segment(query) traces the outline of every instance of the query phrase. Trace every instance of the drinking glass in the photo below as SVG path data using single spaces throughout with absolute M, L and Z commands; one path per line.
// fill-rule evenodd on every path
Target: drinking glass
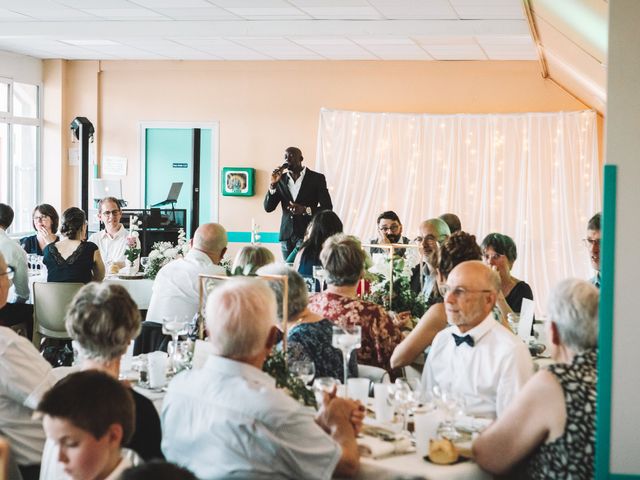
M 315 379 L 313 386 L 315 396 L 318 407 L 322 404 L 323 400 L 323 395 L 325 392 L 330 394 L 335 390 L 337 382 L 335 378 L 329 377 L 320 377 Z
M 323 267 L 321 266 L 314 265 L 312 268 L 312 275 L 313 277 L 316 281 L 319 286 L 319 289 L 320 293 L 323 289 L 323 286 L 326 273 Z M 313 289 L 316 290 L 316 288 Z
M 36 254 L 28 254 L 27 256 L 27 260 L 28 268 L 29 272 L 33 274 L 36 273 L 38 260 L 38 255 Z
M 150 261 L 149 257 L 141 257 L 140 260 L 140 264 L 144 271 L 146 272 L 148 266 Z
M 357 325 L 352 325 L 343 327 L 337 326 L 332 326 L 332 346 L 340 350 L 343 355 L 344 380 L 343 384 L 345 388 L 345 397 L 348 397 L 348 388 L 347 384 L 348 374 L 348 363 L 353 350 L 360 348 L 361 344 L 361 327 Z
M 399 378 L 394 383 L 389 385 L 389 399 L 390 401 L 398 411 L 403 413 L 403 424 L 402 433 L 407 436 L 411 435 L 408 429 L 408 422 L 409 414 L 420 404 L 421 390 L 421 386 L 419 381 L 409 381 L 405 379 Z
M 191 320 L 186 316 L 175 316 L 171 317 L 167 317 L 163 318 L 162 334 L 169 335 L 172 337 L 172 348 L 171 367 L 174 373 L 177 373 L 180 361 L 179 357 L 178 338 L 181 335 L 186 335 L 188 332 L 188 328 Z
M 439 433 L 444 437 L 453 441 L 459 438 L 460 435 L 455 428 L 454 423 L 454 419 L 458 416 L 464 414 L 465 406 L 464 398 L 435 384 L 433 390 L 433 395 L 436 406 L 441 409 L 444 415 L 444 421 Z
M 313 379 L 315 375 L 315 366 L 312 360 L 298 360 L 290 363 L 289 369 L 291 373 L 297 377 L 307 386 Z

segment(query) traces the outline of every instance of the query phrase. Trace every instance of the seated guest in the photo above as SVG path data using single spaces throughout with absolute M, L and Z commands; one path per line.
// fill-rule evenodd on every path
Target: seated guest
M 601 213 L 596 213 L 589 221 L 587 227 L 587 232 L 586 237 L 583 241 L 588 251 L 590 262 L 595 274 L 590 280 L 592 284 L 598 288 L 600 288 L 600 252 L 601 230 Z
M 129 391 L 119 382 L 111 376 L 99 371 L 91 370 L 71 374 L 63 379 L 44 395 L 38 406 L 38 411 L 44 416 L 42 421 L 47 437 L 60 451 L 58 458 L 68 476 L 74 480 L 97 479 L 119 479 L 122 472 L 131 466 L 130 460 L 122 455 L 121 445 L 129 440 L 134 430 L 135 407 Z
M 121 475 L 120 480 L 197 480 L 197 478 L 188 470 L 171 463 L 160 461 L 153 461 L 134 467 L 128 469 Z
M 456 214 L 450 213 L 446 213 L 439 216 L 440 219 L 447 223 L 451 234 L 462 230 L 461 226 L 461 222 L 459 218 Z
M 441 298 L 437 289 L 436 280 L 436 271 L 438 259 L 438 253 L 441 245 L 450 235 L 450 231 L 446 223 L 442 219 L 435 218 L 421 222 L 419 229 L 419 234 L 416 240 L 420 246 L 421 262 L 412 269 L 411 288 L 414 292 L 418 294 L 422 293 L 424 299 L 428 306 L 437 302 Z
M 34 480 L 39 478 L 40 465 L 45 439 L 42 423 L 32 418 L 34 409 L 41 394 L 54 384 L 55 380 L 51 372 L 51 366 L 39 353 L 32 343 L 9 328 L 0 326 L 0 434 L 10 441 L 12 449 L 12 455 L 15 459 L 24 480 Z M 9 283 L 7 264 L 0 253 L 0 309 L 5 305 L 9 290 Z
M 272 252 L 266 247 L 255 245 L 246 245 L 236 255 L 233 264 L 231 272 L 235 274 L 239 273 L 243 275 L 254 275 L 258 269 L 264 266 L 275 262 L 275 258 Z
M 310 360 L 315 364 L 315 378 L 325 377 L 343 379 L 343 357 L 341 351 L 332 346 L 333 323 L 307 309 L 308 297 L 306 284 L 303 278 L 296 272 L 285 265 L 279 264 L 273 264 L 260 269 L 258 274 L 284 275 L 288 276 L 288 313 L 287 340 L 287 355 L 289 363 L 302 360 Z M 282 319 L 283 309 L 283 282 L 274 280 L 269 283 L 276 296 L 278 307 L 278 317 Z M 357 360 L 356 355 L 352 355 L 349 364 L 349 377 L 357 377 Z
M 342 233 L 343 229 L 343 224 L 337 214 L 330 210 L 324 210 L 316 213 L 311 221 L 308 235 L 303 242 L 295 258 L 294 267 L 303 277 L 313 277 L 313 266 L 321 266 L 319 255 L 325 240 L 336 233 Z
M 363 416 L 355 417 L 361 406 L 355 401 L 325 395 L 325 401 L 315 420 L 309 410 L 275 386 L 275 380 L 261 369 L 275 342 L 277 317 L 275 296 L 263 280 L 243 277 L 231 279 L 212 291 L 207 301 L 206 321 L 214 354 L 208 358 L 203 368 L 180 373 L 170 383 L 162 408 L 163 451 L 168 460 L 190 469 L 199 479 L 208 480 L 218 478 L 303 478 L 328 479 L 334 476 L 353 476 L 359 468 L 359 457 L 356 436 Z
M 387 311 L 379 305 L 362 300 L 356 296 L 358 283 L 364 273 L 365 254 L 359 241 L 354 237 L 338 233 L 325 241 L 320 257 L 326 273 L 327 289 L 321 293 L 311 296 L 309 306 L 311 311 L 339 325 L 360 325 L 362 330 L 361 348 L 357 352 L 358 363 L 384 368 L 395 375 L 399 372 L 391 372 L 390 359 L 392 352 L 402 338 L 400 328 L 395 324 Z
M 226 275 L 225 269 L 219 264 L 226 251 L 227 243 L 227 233 L 223 226 L 215 223 L 209 223 L 199 226 L 190 242 L 191 248 L 183 258 L 176 259 L 161 268 L 153 284 L 152 294 L 146 320 L 161 323 L 164 318 L 178 317 L 192 319 L 198 310 L 200 286 L 198 274 L 219 275 Z
M 103 371 L 117 379 L 120 371 L 120 361 L 132 341 L 140 331 L 140 313 L 137 306 L 125 288 L 119 285 L 108 283 L 90 283 L 82 288 L 75 296 L 68 309 L 65 321 L 66 329 L 70 337 L 76 341 L 79 357 L 75 360 L 81 370 L 95 369 Z M 135 431 L 129 442 L 125 442 L 125 446 L 133 450 L 143 459 L 163 458 L 160 447 L 161 437 L 160 419 L 152 402 L 146 397 L 131 389 L 135 404 L 136 414 Z M 64 371 L 69 372 L 69 368 L 61 367 L 53 371 Z
M 451 272 L 443 289 L 445 306 L 449 327 L 439 332 L 434 338 L 423 373 L 423 384 L 429 392 L 436 384 L 443 391 L 449 391 L 466 399 L 466 410 L 468 415 L 486 417 L 500 417 L 530 377 L 533 370 L 532 359 L 526 346 L 522 341 L 494 319 L 492 312 L 500 289 L 499 278 L 491 269 L 479 261 L 466 261 L 455 267 Z
M 122 216 L 121 208 L 118 200 L 114 197 L 107 197 L 99 201 L 98 208 L 98 218 L 104 224 L 105 229 L 91 234 L 88 240 L 98 246 L 103 260 L 108 269 L 108 273 L 117 273 L 121 268 L 125 266 L 125 252 L 128 247 L 127 241 L 128 231 L 120 221 Z M 140 248 L 139 240 L 137 240 L 137 248 Z
M 406 237 L 402 236 L 403 227 L 397 214 L 393 211 L 385 211 L 380 214 L 377 219 L 377 224 L 378 238 L 370 240 L 370 244 L 409 244 L 410 240 Z M 389 250 L 381 248 L 376 248 L 374 247 L 369 250 L 371 254 L 377 253 L 388 254 Z M 394 250 L 394 254 L 400 256 L 404 256 L 405 250 L 403 249 Z
M 475 459 L 481 467 L 494 474 L 507 474 L 509 478 L 545 479 L 554 478 L 593 479 L 594 473 L 595 432 L 597 368 L 598 308 L 599 295 L 596 288 L 583 280 L 569 279 L 563 281 L 553 289 L 550 297 L 548 327 L 552 344 L 551 354 L 558 363 L 537 372 L 514 399 L 498 420 L 480 435 L 473 444 Z
M 93 280 L 99 281 L 103 279 L 105 271 L 103 262 L 98 248 L 94 243 L 85 241 L 87 228 L 86 218 L 84 212 L 80 208 L 72 207 L 63 212 L 60 230 L 61 239 L 57 242 L 48 244 L 44 249 L 43 261 L 48 270 L 47 282 L 71 282 L 88 283 Z
M 483 261 L 500 275 L 501 288 L 498 293 L 497 303 L 496 304 L 504 319 L 510 312 L 520 313 L 523 298 L 533 300 L 533 294 L 530 286 L 525 282 L 511 275 L 511 269 L 517 257 L 517 251 L 515 243 L 509 236 L 497 233 L 491 233 L 485 237 L 482 243 Z
M 29 299 L 30 295 L 28 283 L 28 278 L 27 259 L 26 254 L 17 242 L 11 239 L 6 232 L 13 222 L 14 216 L 14 210 L 8 205 L 0 203 L 0 252 L 3 256 L 5 261 L 13 270 L 13 287 L 9 295 L 9 303 L 24 303 Z
M 28 254 L 36 254 L 42 256 L 44 248 L 50 243 L 56 242 L 58 238 L 56 234 L 59 222 L 59 217 L 57 212 L 54 207 L 48 204 L 40 204 L 35 207 L 32 214 L 32 218 L 33 226 L 36 231 L 35 235 L 24 237 L 20 240 L 20 244 Z
M 442 296 L 438 295 L 438 300 L 430 306 L 416 326 L 409 334 L 395 349 L 391 358 L 391 366 L 395 368 L 402 367 L 410 364 L 431 345 L 436 334 L 447 327 L 447 317 Z M 475 236 L 464 232 L 457 232 L 449 237 L 442 245 L 435 257 L 438 265 L 435 271 L 438 285 L 444 285 L 451 271 L 459 264 L 466 261 L 481 259 L 481 251 L 476 242 Z

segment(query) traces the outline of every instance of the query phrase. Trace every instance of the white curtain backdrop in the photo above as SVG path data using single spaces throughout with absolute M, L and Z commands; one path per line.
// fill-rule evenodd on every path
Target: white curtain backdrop
M 538 314 L 544 313 L 549 291 L 556 282 L 567 277 L 588 278 L 592 276 L 585 247 L 581 243 L 588 219 L 601 208 L 601 188 L 598 155 L 596 114 L 592 111 L 509 114 L 459 114 L 453 115 L 366 113 L 323 109 L 320 114 L 316 168 L 326 176 L 335 210 L 344 222 L 345 231 L 366 240 L 376 237 L 375 219 L 380 212 L 394 209 L 402 221 L 406 237 L 415 238 L 420 221 L 448 212 L 456 213 L 461 219 L 463 230 L 475 234 L 479 244 L 487 233 L 498 232 L 511 236 L 517 245 L 518 255 L 512 273 L 532 286 Z

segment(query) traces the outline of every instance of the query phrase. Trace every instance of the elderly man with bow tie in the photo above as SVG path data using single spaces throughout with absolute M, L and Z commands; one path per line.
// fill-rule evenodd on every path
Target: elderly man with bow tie
M 533 363 L 527 347 L 520 339 L 494 319 L 492 311 L 500 288 L 499 277 L 480 261 L 468 261 L 460 264 L 452 270 L 443 289 L 446 314 L 450 326 L 437 334 L 433 341 L 423 375 L 424 385 L 430 392 L 436 384 L 440 390 L 457 396 L 464 402 L 467 415 L 495 418 L 500 414 L 533 373 Z

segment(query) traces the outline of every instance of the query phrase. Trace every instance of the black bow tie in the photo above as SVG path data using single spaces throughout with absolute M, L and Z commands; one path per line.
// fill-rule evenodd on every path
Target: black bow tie
M 455 334 L 451 333 L 455 341 L 457 347 L 463 343 L 467 343 L 470 347 L 473 347 L 475 343 L 473 338 L 469 335 L 459 336 Z

